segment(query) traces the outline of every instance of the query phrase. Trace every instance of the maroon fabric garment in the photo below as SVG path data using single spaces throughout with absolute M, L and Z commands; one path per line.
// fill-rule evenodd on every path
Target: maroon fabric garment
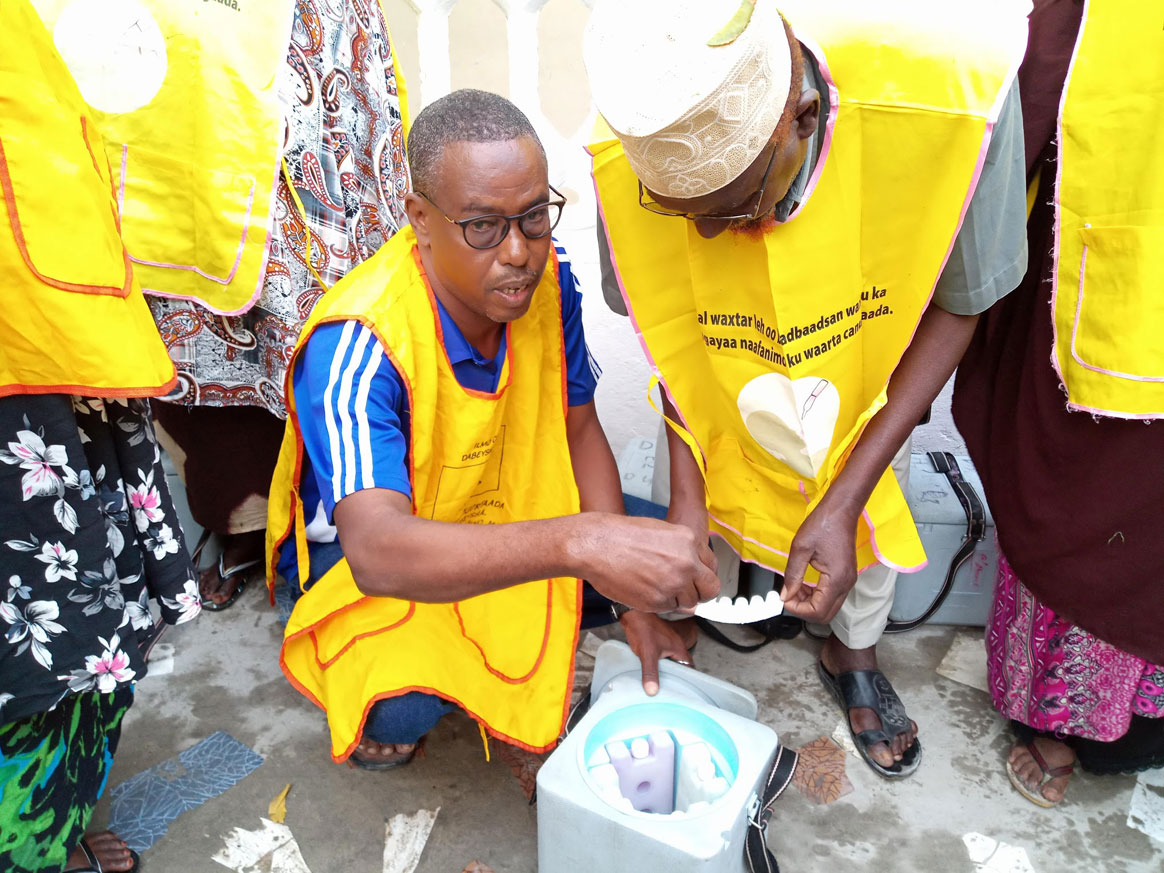
M 176 404 L 156 401 L 151 405 L 155 420 L 185 453 L 184 478 L 189 508 L 194 520 L 207 529 L 219 534 L 235 534 L 263 528 L 247 524 L 240 525 L 234 513 L 249 497 L 256 496 L 267 499 L 284 433 L 284 422 L 263 408 L 254 406 L 183 406 Z
M 1003 550 L 1023 584 L 1045 605 L 1102 640 L 1155 663 L 1164 663 L 1164 421 L 1147 424 L 1068 411 L 1057 374 L 1052 367 L 1052 312 L 1050 306 L 1053 234 L 1051 201 L 1056 165 L 1055 123 L 1063 84 L 1082 14 L 1078 0 L 1036 1 L 1030 43 L 1020 76 L 1029 169 L 1042 169 L 1038 199 L 1028 224 L 1029 270 L 1020 287 L 984 314 L 957 375 L 953 415 L 984 482 Z M 1113 71 L 1112 87 L 1119 87 L 1118 71 Z

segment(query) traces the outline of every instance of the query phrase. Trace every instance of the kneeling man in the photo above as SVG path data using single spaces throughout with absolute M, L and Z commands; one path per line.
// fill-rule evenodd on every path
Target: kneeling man
M 322 298 L 304 329 L 291 368 L 288 428 L 271 492 L 269 583 L 280 573 L 301 592 L 286 630 L 281 664 L 291 683 L 328 713 L 334 759 L 380 770 L 410 760 L 416 744 L 444 714 L 460 707 L 495 738 L 532 751 L 551 749 L 560 734 L 569 700 L 585 578 L 599 594 L 635 608 L 621 617 L 629 639 L 652 672 L 658 656 L 689 657 L 680 635 L 650 612 L 690 607 L 719 591 L 711 549 L 688 528 L 623 516 L 619 476 L 592 402 L 595 379 L 582 331 L 579 293 L 561 250 L 552 254 L 552 232 L 565 201 L 549 186 L 545 151 L 527 118 L 507 100 L 483 91 L 456 91 L 419 114 L 407 141 L 415 189 L 405 200 L 411 224 Z

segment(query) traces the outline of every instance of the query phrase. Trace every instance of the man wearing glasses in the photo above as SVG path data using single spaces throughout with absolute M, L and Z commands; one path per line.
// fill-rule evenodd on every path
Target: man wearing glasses
M 670 462 L 670 520 L 689 525 L 701 539 L 714 531 L 741 559 L 782 572 L 784 610 L 807 620 L 831 624 L 817 672 L 846 714 L 856 744 L 871 767 L 886 778 L 908 777 L 921 761 L 916 725 L 877 664 L 876 647 L 892 604 L 896 572 L 920 569 L 926 559 L 906 502 L 909 434 L 950 376 L 975 330 L 978 315 L 1017 285 L 1025 269 L 1022 130 L 1014 78 L 1026 41 L 1022 4 L 786 0 L 778 11 L 774 0 L 598 0 L 586 37 L 585 56 L 595 102 L 614 135 L 591 148 L 601 216 L 599 233 L 616 308 L 628 308 L 664 391 Z
M 271 493 L 271 581 L 276 568 L 299 596 L 286 631 L 281 663 L 291 683 L 328 712 L 333 759 L 374 770 L 410 762 L 419 741 L 447 713 L 461 708 L 499 740 L 536 752 L 553 747 L 565 720 L 583 597 L 582 578 L 612 601 L 640 608 L 624 622 L 631 643 L 652 656 L 690 657 L 681 635 L 652 613 L 692 606 L 719 591 L 711 550 L 686 527 L 624 517 L 619 476 L 592 402 L 597 374 L 582 333 L 580 295 L 563 252 L 550 239 L 565 201 L 548 183 L 545 153 L 525 115 L 500 96 L 472 90 L 456 92 L 426 108 L 416 119 L 408 143 L 414 190 L 405 200 L 411 225 L 323 297 L 307 323 L 293 361 L 287 434 Z

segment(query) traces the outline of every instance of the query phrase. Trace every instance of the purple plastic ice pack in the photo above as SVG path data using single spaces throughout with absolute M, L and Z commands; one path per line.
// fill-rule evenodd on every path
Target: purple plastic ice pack
M 666 815 L 674 812 L 675 764 L 675 746 L 671 734 L 666 731 L 656 731 L 643 738 L 634 739 L 629 745 L 625 742 L 608 742 L 605 748 L 612 764 L 618 773 L 621 793 L 640 812 Z

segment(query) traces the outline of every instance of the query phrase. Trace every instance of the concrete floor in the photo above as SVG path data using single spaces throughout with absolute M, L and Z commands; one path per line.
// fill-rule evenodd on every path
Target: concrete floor
M 383 869 L 384 824 L 395 814 L 442 808 L 417 870 L 421 873 L 456 873 L 478 858 L 499 873 L 536 871 L 536 815 L 504 763 L 486 764 L 476 726 L 464 717 L 447 717 L 429 739 L 427 757 L 388 774 L 354 771 L 330 762 L 324 716 L 286 683 L 276 663 L 281 631 L 278 616 L 254 585 L 233 609 L 170 631 L 165 640 L 176 647 L 174 672 L 144 679 L 127 720 L 110 786 L 170 757 L 217 730 L 225 730 L 266 758 L 263 765 L 225 793 L 180 816 L 143 858 L 148 871 L 224 871 L 211 858 L 233 827 L 258 828 L 272 798 L 290 782 L 287 821 L 313 873 L 370 873 Z M 1164 844 L 1126 825 L 1135 778 L 1076 776 L 1064 805 L 1052 812 L 1038 809 L 1013 792 L 1002 767 L 1009 740 L 985 693 L 935 674 L 957 633 L 954 628 L 927 628 L 884 642 L 881 661 L 921 727 L 926 756 L 918 774 L 902 783 L 885 783 L 852 755 L 845 759 L 854 791 L 828 807 L 815 805 L 793 788 L 779 801 L 771 838 L 785 872 L 836 869 L 1011 873 L 1065 871 L 1160 871 L 1164 865 Z M 840 717 L 814 675 L 817 642 L 803 637 L 750 655 L 735 654 L 704 638 L 696 653 L 700 668 L 751 690 L 759 700 L 761 720 L 777 729 L 794 748 L 835 730 Z M 976 867 L 962 840 L 973 832 L 1025 849 L 1030 866 Z M 108 817 L 107 798 L 96 814 L 97 825 Z

